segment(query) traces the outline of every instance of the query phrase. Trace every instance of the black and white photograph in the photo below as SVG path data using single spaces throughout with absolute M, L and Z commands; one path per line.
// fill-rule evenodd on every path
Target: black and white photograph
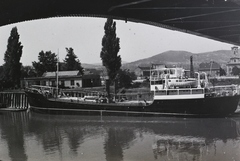
M 21 0 L 1 0 L 0 5 L 0 161 L 158 161 L 240 161 L 240 17 L 240 0 L 87 0 Z

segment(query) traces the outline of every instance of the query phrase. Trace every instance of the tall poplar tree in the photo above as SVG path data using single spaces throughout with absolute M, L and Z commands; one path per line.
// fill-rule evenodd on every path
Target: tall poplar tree
M 4 58 L 5 63 L 3 65 L 4 71 L 2 81 L 5 87 L 10 88 L 18 88 L 20 87 L 21 69 L 22 64 L 20 62 L 20 58 L 21 60 L 23 46 L 22 45 L 20 41 L 19 43 L 19 39 L 20 37 L 17 30 L 17 27 L 13 27 L 11 31 L 10 36 L 8 39 L 7 49 L 5 53 Z
M 116 35 L 116 22 L 114 22 L 112 18 L 108 18 L 106 22 L 104 27 L 105 33 L 102 39 L 102 49 L 100 55 L 100 56 L 102 60 L 102 65 L 105 66 L 107 73 L 107 74 L 109 78 L 109 83 L 107 80 L 106 85 L 106 90 L 108 94 L 108 98 L 110 95 L 110 84 L 114 82 L 118 72 L 121 66 L 121 58 L 119 54 L 118 56 L 119 49 L 120 51 L 119 39 Z

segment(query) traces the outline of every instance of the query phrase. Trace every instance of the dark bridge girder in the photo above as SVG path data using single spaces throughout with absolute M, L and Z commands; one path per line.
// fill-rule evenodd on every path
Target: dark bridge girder
M 74 16 L 97 17 L 111 17 L 128 21 L 140 22 L 189 33 L 237 45 L 240 45 L 240 0 L 0 0 L 0 26 L 25 21 L 53 17 Z

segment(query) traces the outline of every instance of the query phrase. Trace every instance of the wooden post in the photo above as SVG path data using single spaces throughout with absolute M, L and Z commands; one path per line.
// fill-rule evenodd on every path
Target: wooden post
M 0 92 L 0 102 L 3 103 L 4 103 L 8 106 L 6 107 L 19 108 L 27 109 L 29 105 L 28 103 L 27 96 L 26 97 L 25 93 L 21 93 L 5 92 Z

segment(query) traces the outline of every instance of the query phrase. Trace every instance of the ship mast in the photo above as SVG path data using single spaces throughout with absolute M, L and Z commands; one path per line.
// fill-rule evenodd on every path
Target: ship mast
M 59 50 L 58 48 L 57 61 L 57 65 L 56 78 L 56 98 L 58 95 L 58 80 L 59 82 L 58 77 L 59 72 L 58 74 L 59 70 Z

